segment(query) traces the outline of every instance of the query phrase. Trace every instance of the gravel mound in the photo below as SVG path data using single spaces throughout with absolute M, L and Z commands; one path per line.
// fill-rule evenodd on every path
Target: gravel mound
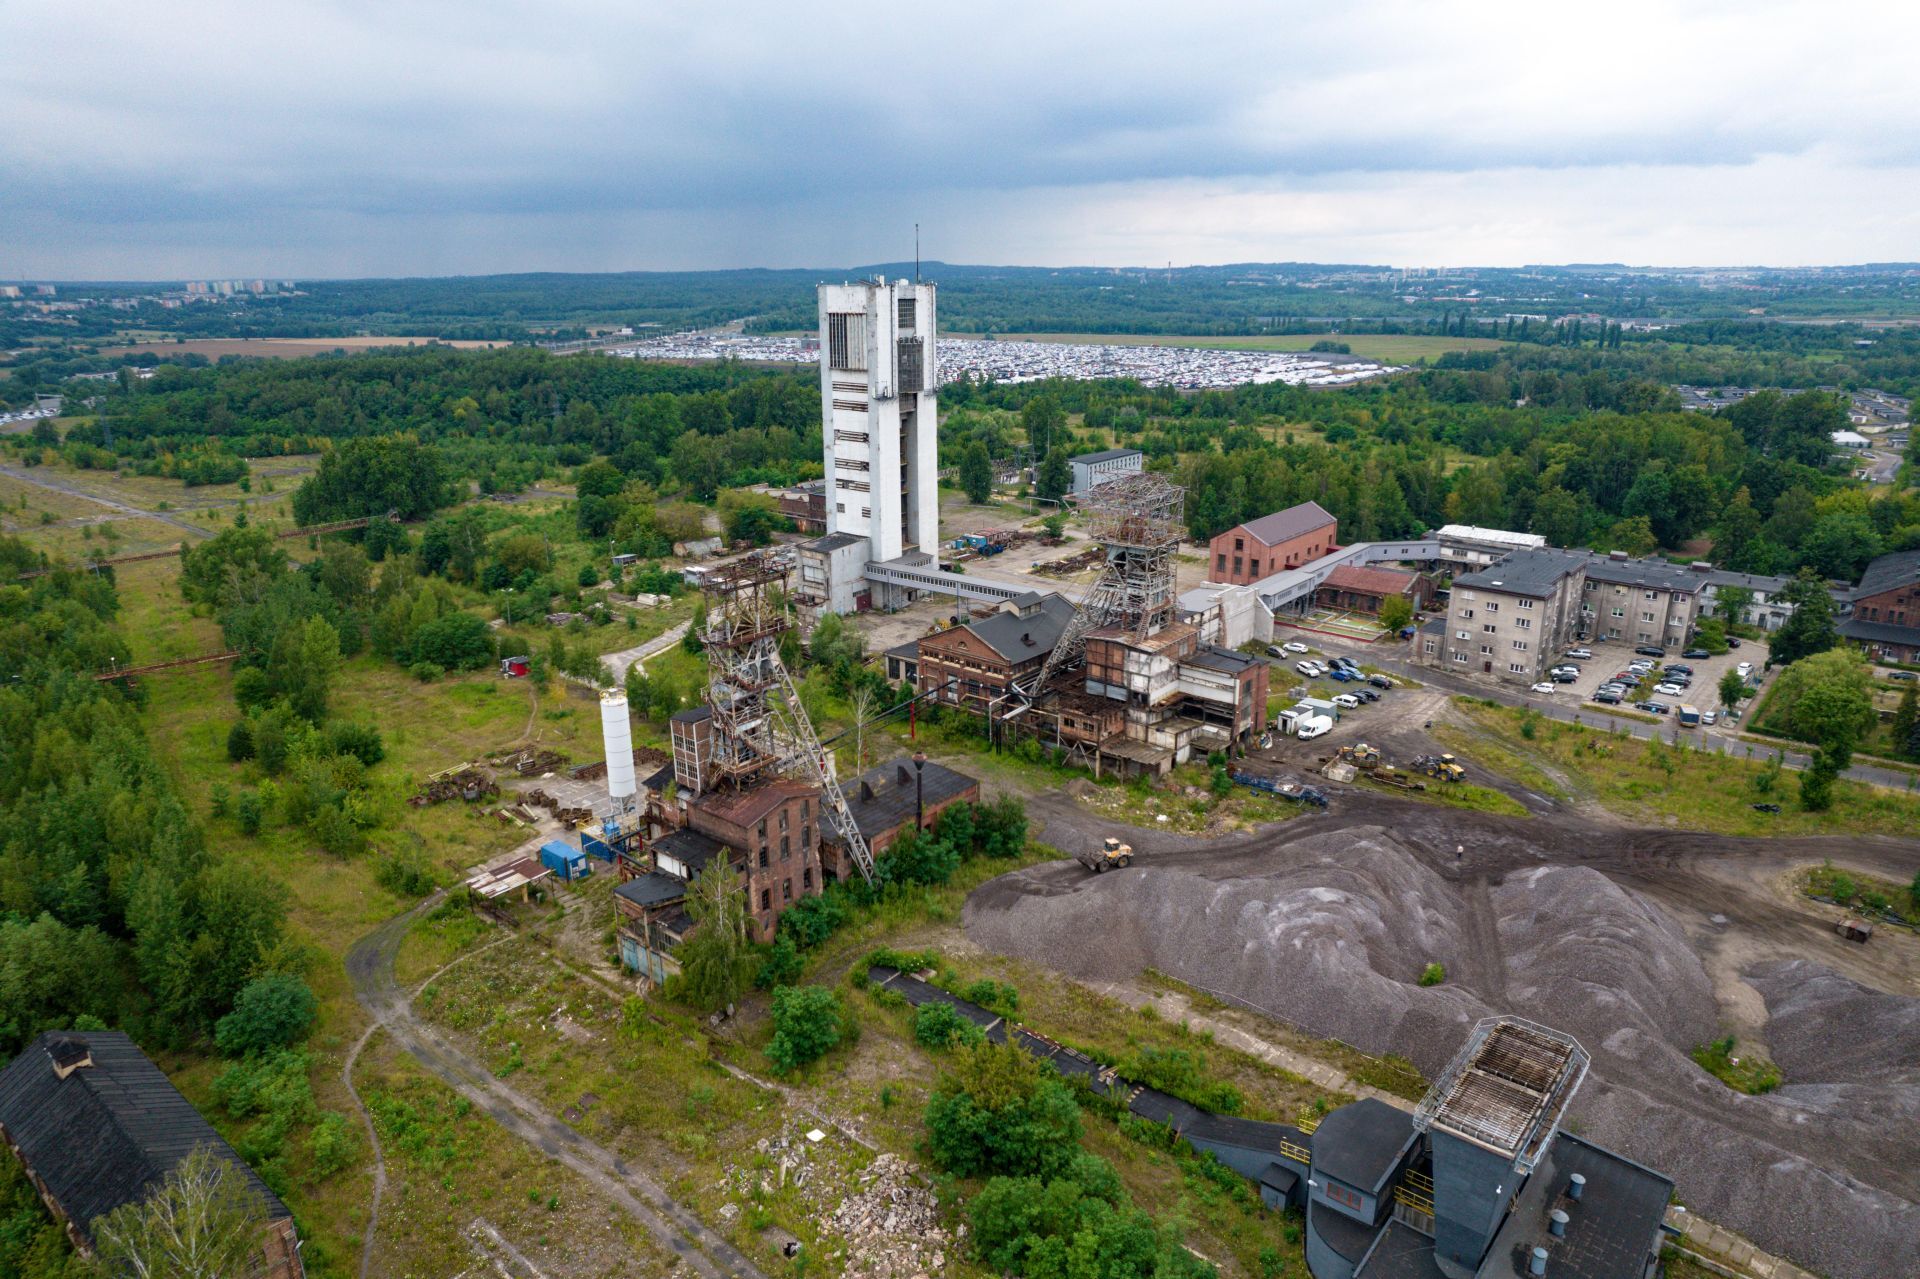
M 1656 905 L 1589 867 L 1535 864 L 1494 882 L 1449 878 L 1388 830 L 1362 827 L 1307 835 L 1213 875 L 1150 863 L 1116 874 L 1075 876 L 1042 866 L 996 880 L 969 899 L 964 922 L 980 945 L 1095 981 L 1130 976 L 1148 967 L 1253 1004 L 1310 1031 L 1412 1059 L 1431 1075 L 1452 1057 L 1473 1021 L 1496 1012 L 1518 1013 L 1575 1034 L 1593 1055 L 1593 1070 L 1571 1116 L 1577 1130 L 1676 1177 L 1683 1198 L 1708 1217 L 1839 1279 L 1920 1275 L 1920 1162 L 1911 1158 L 1911 1134 L 1920 1130 L 1920 1002 L 1866 989 L 1807 961 L 1768 964 L 1748 975 L 1773 1015 L 1767 1039 L 1790 1084 L 1764 1098 L 1734 1094 L 1690 1061 L 1689 1051 L 1721 1033 L 1712 981 L 1682 927 Z M 1416 979 L 1432 960 L 1446 965 L 1446 983 L 1422 990 Z

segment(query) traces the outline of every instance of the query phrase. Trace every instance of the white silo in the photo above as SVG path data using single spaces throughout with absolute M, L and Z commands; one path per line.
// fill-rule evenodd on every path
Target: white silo
M 637 791 L 627 696 L 622 693 L 604 694 L 601 700 L 603 735 L 609 793 L 617 805 L 624 808 Z

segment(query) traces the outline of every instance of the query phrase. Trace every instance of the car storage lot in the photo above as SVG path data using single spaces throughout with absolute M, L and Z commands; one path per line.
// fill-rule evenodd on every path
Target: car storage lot
M 1764 641 L 1748 640 L 1739 648 L 1715 657 L 1687 659 L 1674 652 L 1659 660 L 1663 666 L 1678 663 L 1693 667 L 1692 685 L 1680 696 L 1650 694 L 1651 699 L 1669 704 L 1676 709 L 1683 704 L 1691 704 L 1701 710 L 1721 710 L 1717 687 L 1722 674 L 1744 661 L 1751 663 L 1756 675 L 1765 664 L 1767 650 Z M 1613 642 L 1586 645 L 1595 655 L 1589 660 L 1571 659 L 1571 664 L 1581 667 L 1581 675 L 1574 683 L 1557 685 L 1552 695 L 1527 693 L 1528 700 L 1573 705 L 1591 701 L 1598 687 L 1641 657 L 1627 644 Z M 1649 689 L 1660 680 L 1645 680 L 1642 686 Z M 1618 709 L 1634 709 L 1631 703 L 1624 701 Z M 1568 660 L 1557 656 L 1556 665 Z

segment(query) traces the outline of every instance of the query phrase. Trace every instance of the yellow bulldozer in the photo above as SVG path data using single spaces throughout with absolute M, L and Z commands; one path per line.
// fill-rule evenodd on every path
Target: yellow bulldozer
M 1344 762 L 1350 763 L 1358 767 L 1369 767 L 1379 765 L 1382 761 L 1381 752 L 1365 742 L 1340 746 L 1336 752 L 1336 757 Z
M 1101 848 L 1094 850 L 1084 850 L 1076 852 L 1076 859 L 1095 872 L 1103 872 L 1109 868 L 1125 868 L 1130 866 L 1133 856 L 1132 846 L 1114 837 L 1105 837 Z
M 1460 782 L 1464 780 L 1465 770 L 1450 752 L 1438 755 L 1420 756 L 1413 761 L 1414 768 L 1427 775 L 1447 782 Z

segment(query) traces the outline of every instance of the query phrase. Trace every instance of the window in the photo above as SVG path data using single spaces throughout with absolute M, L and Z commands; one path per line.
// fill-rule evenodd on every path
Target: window
M 770 890 L 762 889 L 760 899 L 760 909 L 763 911 L 769 910 L 771 905 Z
M 1237 576 L 1242 574 L 1242 558 L 1236 554 L 1233 561 L 1233 574 Z
M 1485 623 L 1483 626 L 1483 633 L 1497 633 L 1497 625 L 1490 623 Z
M 1237 552 L 1244 552 L 1244 539 L 1237 537 L 1234 540 L 1234 545 L 1233 549 Z
M 790 859 L 790 836 L 782 834 L 780 844 L 781 851 L 780 856 L 783 861 Z
M 1516 639 L 1511 642 L 1513 649 L 1517 651 L 1527 651 L 1529 647 L 1529 641 Z
M 1472 591 L 1462 591 L 1458 593 L 1463 600 L 1472 601 L 1476 598 Z
M 1532 610 L 1535 606 L 1535 601 L 1530 599 L 1522 599 L 1517 601 L 1517 607 L 1524 610 Z
M 803 874 L 802 879 L 803 889 L 810 889 L 812 886 L 812 879 L 811 868 L 803 869 Z
M 1465 630 L 1461 630 L 1456 633 L 1456 638 L 1460 640 L 1466 640 L 1470 637 L 1469 632 Z
M 840 514 L 846 513 L 847 508 L 845 503 L 836 503 L 836 512 Z
M 1249 558 L 1249 574 L 1257 577 L 1259 574 L 1259 568 L 1260 562 L 1257 557 Z
M 830 368 L 852 370 L 866 368 L 866 354 L 867 318 L 865 313 L 828 313 L 828 340 Z
M 1499 610 L 1499 603 L 1494 601 L 1489 601 L 1485 606 L 1485 610 L 1490 614 L 1496 614 Z
M 1642 619 L 1645 622 L 1653 622 L 1655 619 L 1655 614 L 1650 611 L 1643 612 Z
M 1357 1193 L 1338 1183 L 1328 1180 L 1325 1187 L 1325 1191 L 1328 1198 L 1333 1201 L 1358 1210 L 1362 1207 L 1362 1197 Z
M 1615 618 L 1624 618 L 1624 610 L 1618 606 L 1611 609 L 1611 616 Z
M 849 491 L 868 492 L 872 489 L 869 482 L 861 480 L 850 480 L 842 478 L 836 478 L 836 488 Z
M 1470 608 L 1462 609 L 1462 617 L 1466 620 L 1471 620 L 1474 615 L 1474 610 Z
M 763 845 L 758 852 L 758 866 L 765 869 L 769 863 L 767 847 Z
M 1452 660 L 1457 663 L 1465 664 L 1468 660 L 1468 655 L 1463 652 L 1456 652 L 1452 654 Z
M 1494 650 L 1493 646 L 1488 644 L 1482 644 L 1480 647 L 1480 653 L 1484 656 L 1488 656 L 1493 654 Z
M 812 849 L 813 845 L 810 825 L 803 825 L 802 831 L 801 846 L 804 856 L 807 851 Z
M 916 324 L 917 299 L 910 297 L 903 297 L 898 299 L 896 308 L 898 328 L 905 332 L 912 332 Z
M 1531 625 L 1531 619 L 1525 618 L 1516 618 L 1514 624 L 1517 629 L 1530 629 Z
M 800 816 L 803 821 L 809 820 L 810 816 L 810 800 L 803 797 L 800 807 Z
M 782 832 L 789 830 L 789 815 L 787 810 L 783 808 L 778 814 L 779 822 L 779 828 Z
M 1526 667 L 1519 663 L 1508 663 L 1508 670 L 1513 673 L 1525 673 Z
M 1217 555 L 1216 571 L 1224 572 L 1226 569 L 1226 554 L 1223 552 Z
M 764 841 L 768 833 L 768 827 L 766 819 L 762 817 L 757 824 L 756 833 L 759 838 Z
M 793 895 L 793 880 L 789 877 L 783 881 L 783 902 L 791 902 Z

